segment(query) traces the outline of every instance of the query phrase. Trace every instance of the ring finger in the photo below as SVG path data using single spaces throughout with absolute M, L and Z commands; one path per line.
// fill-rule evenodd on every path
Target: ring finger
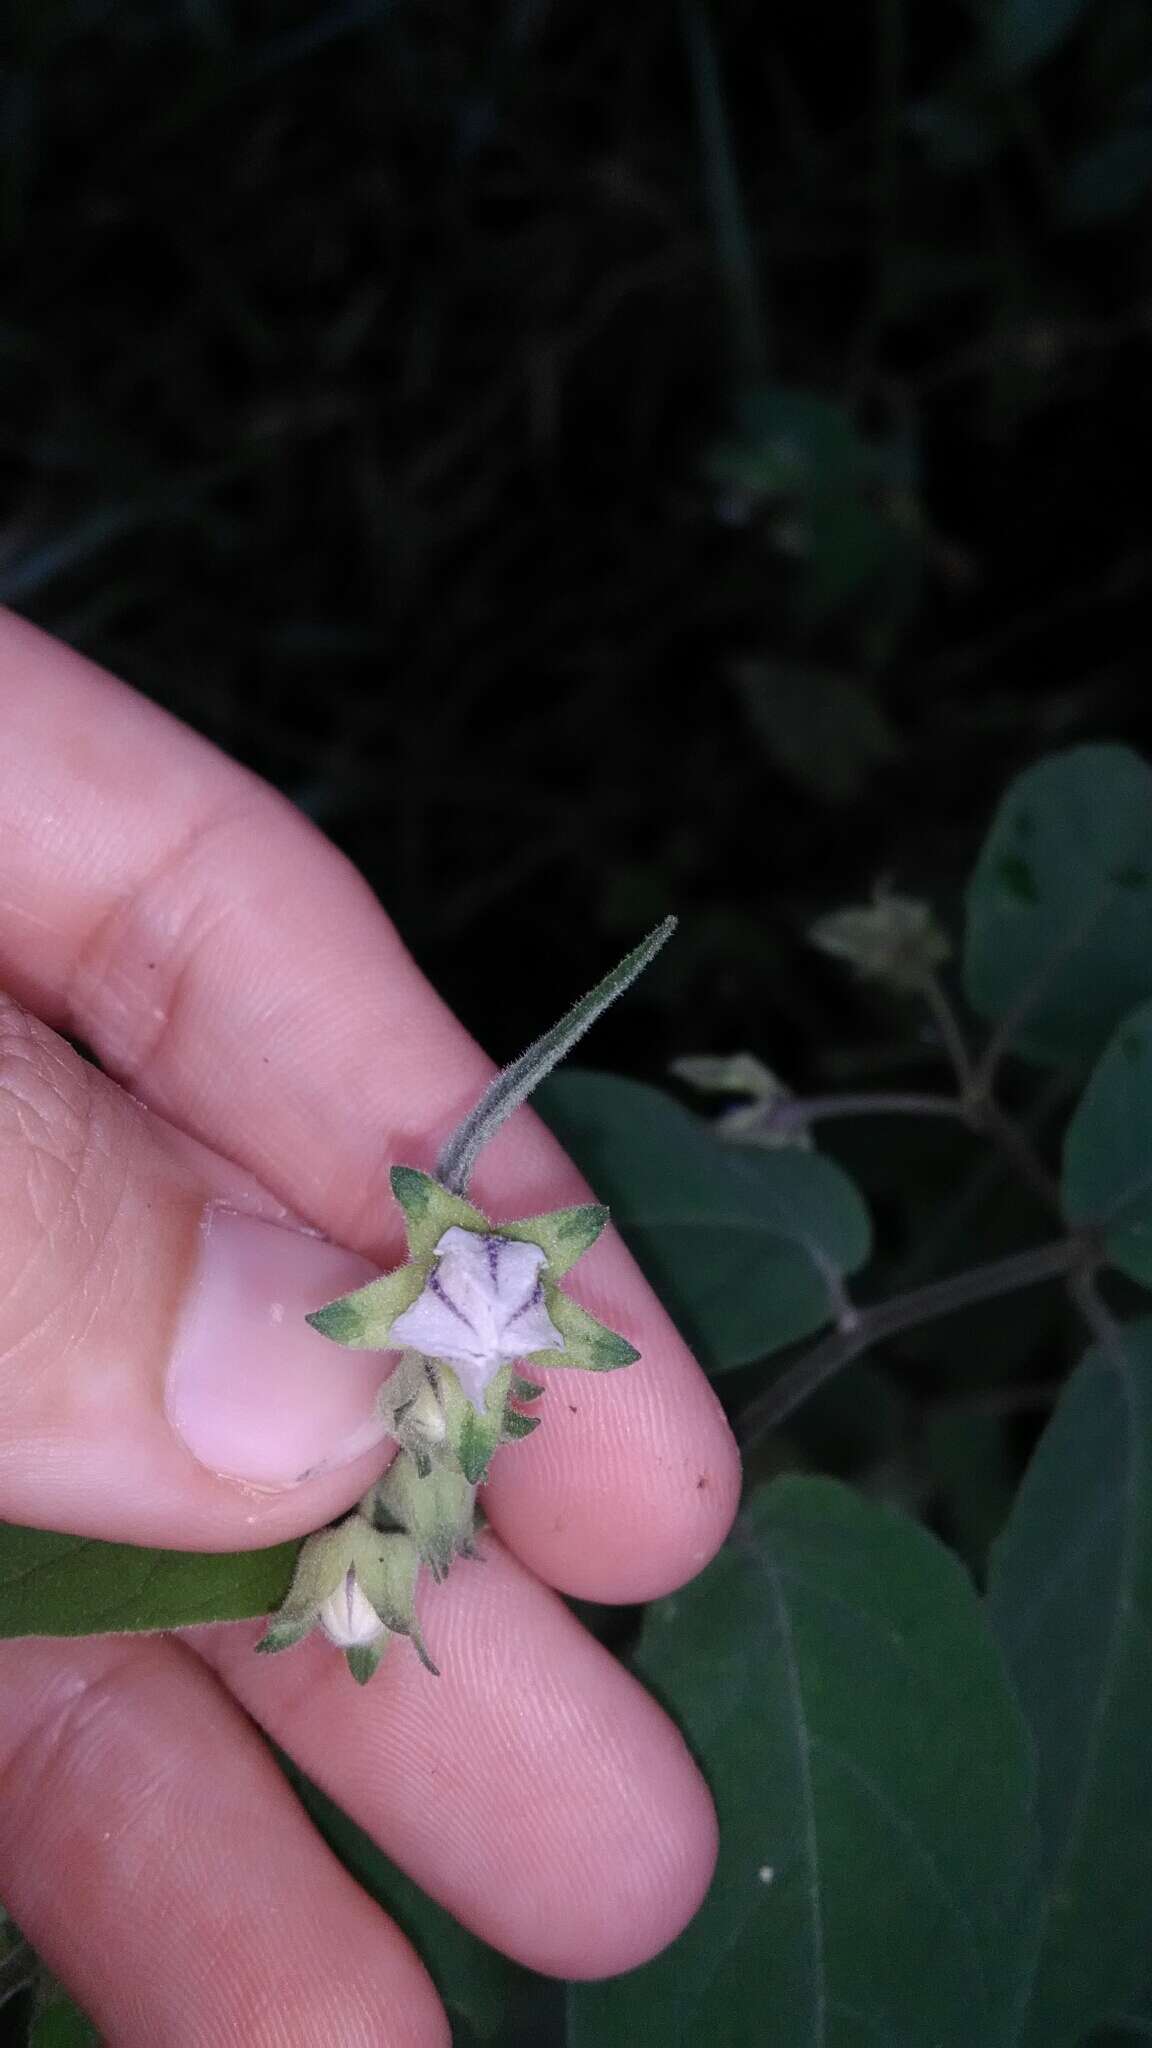
M 60 1974 L 113 2048 L 346 2048 L 448 2048 L 448 2025 L 428 1976 L 406 1940 L 345 1872 L 316 1835 L 251 1726 L 197 1657 L 172 1640 L 109 1638 L 72 1643 L 41 1642 L 0 1645 L 0 1854 L 6 1906 L 39 1953 Z

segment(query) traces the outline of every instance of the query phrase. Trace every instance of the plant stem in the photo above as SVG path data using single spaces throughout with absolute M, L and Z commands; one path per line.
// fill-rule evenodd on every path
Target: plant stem
M 696 0 L 680 0 L 698 132 L 705 208 L 711 229 L 721 283 L 727 302 L 733 367 L 740 382 L 747 384 L 764 381 L 770 372 L 767 324 L 752 236 L 742 191 L 725 101 L 718 54 L 705 7 Z
M 829 1333 L 745 1411 L 740 1432 L 746 1445 L 785 1420 L 828 1379 L 866 1350 L 903 1330 L 964 1308 L 1054 1278 L 1090 1272 L 1098 1256 L 1093 1240 L 1084 1236 L 1073 1236 L 976 1266 L 953 1276 L 856 1311 L 852 1322 Z
M 991 1095 L 1000 1065 L 1009 1052 L 1018 1033 L 1037 1005 L 1047 993 L 1053 981 L 1088 937 L 1109 902 L 1109 889 L 1103 886 L 1094 891 L 1090 900 L 1018 991 L 1014 1001 L 1000 1019 L 990 1036 L 973 1074 L 973 1087 L 984 1099 Z
M 947 1116 L 962 1121 L 966 1115 L 966 1107 L 960 1098 L 917 1092 L 865 1091 L 788 1099 L 765 1105 L 760 1127 L 767 1133 L 783 1135 L 795 1129 L 804 1129 L 814 1121 L 830 1118 L 898 1114 Z M 744 1124 L 741 1135 L 750 1127 Z
M 945 1117 L 964 1122 L 976 1134 L 988 1137 L 1047 1209 L 1059 1217 L 1063 1214 L 1059 1188 L 1032 1148 L 1026 1135 L 995 1101 L 971 1097 L 954 1097 L 917 1092 L 864 1091 L 786 1100 L 767 1105 L 757 1125 L 742 1122 L 733 1141 L 745 1141 L 754 1130 L 782 1138 L 819 1120 L 874 1115 L 920 1115 Z
M 972 1129 L 987 1136 L 1042 1204 L 1058 1218 L 1063 1217 L 1063 1205 L 1059 1185 L 1040 1160 L 1027 1136 L 995 1099 L 973 1096 L 968 1102 L 968 1121 Z
M 962 1099 L 961 1110 L 973 1131 L 989 1138 L 1046 1208 L 1060 1218 L 1063 1212 L 1059 1188 L 1014 1120 L 1008 1116 L 991 1092 L 996 1060 L 989 1061 L 987 1052 L 979 1064 L 973 1062 L 957 1014 L 939 978 L 934 973 L 924 977 L 923 993 L 934 1018 L 942 1045 L 957 1073 Z
M 481 1149 L 617 997 L 626 991 L 650 963 L 676 927 L 676 918 L 669 915 L 588 994 L 571 1007 L 560 1021 L 494 1077 L 474 1107 L 450 1135 L 438 1154 L 436 1177 L 452 1193 L 466 1196 L 471 1173 Z
M 962 1238 L 992 1194 L 1008 1165 L 1016 1166 L 1002 1147 L 982 1157 L 956 1197 L 913 1251 L 902 1261 L 895 1276 L 901 1289 L 915 1284 L 938 1267 L 951 1245 Z M 1036 1136 L 1044 1130 L 1056 1108 L 1063 1106 L 1067 1093 L 1067 1078 L 1059 1074 L 1053 1077 L 1015 1127 L 1039 1165 L 1035 1144 Z
M 1091 1270 L 1083 1269 L 1070 1275 L 1069 1290 L 1074 1303 L 1097 1342 L 1115 1358 L 1117 1352 L 1123 1350 L 1123 1329 L 1100 1296 L 1094 1284 Z
M 956 1012 L 937 974 L 926 973 L 921 984 L 922 993 L 935 1021 L 941 1044 L 955 1070 L 962 1094 L 968 1095 L 973 1088 L 974 1078 L 973 1062 Z
M 930 1412 L 934 1417 L 1008 1418 L 1052 1407 L 1063 1390 L 1065 1380 L 1054 1380 L 990 1390 L 985 1393 L 933 1402 Z

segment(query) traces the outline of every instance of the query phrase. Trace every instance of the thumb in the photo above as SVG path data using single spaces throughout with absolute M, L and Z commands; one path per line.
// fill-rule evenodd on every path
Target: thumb
M 316 1528 L 364 1492 L 383 1462 L 373 1398 L 383 1376 L 381 1355 L 339 1350 L 305 1324 L 305 1312 L 374 1276 L 367 1261 L 283 1220 L 283 1211 L 246 1176 L 149 1114 L 42 1025 L 0 996 L 0 1519 L 112 1539 L 189 1549 L 253 1547 Z

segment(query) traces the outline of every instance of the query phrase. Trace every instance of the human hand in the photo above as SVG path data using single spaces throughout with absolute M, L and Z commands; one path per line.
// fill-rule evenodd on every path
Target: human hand
M 111 1539 L 200 1550 L 261 1546 L 312 1530 L 356 1501 L 381 1467 L 374 1355 L 337 1351 L 303 1323 L 304 1312 L 403 1256 L 387 1185 L 393 1161 L 426 1165 L 492 1069 L 417 971 L 364 882 L 291 805 L 152 706 L 19 620 L 0 619 L 0 1518 Z M 480 1936 L 535 1969 L 577 1979 L 632 1968 L 674 1937 L 703 1896 L 715 1854 L 712 1805 L 677 1733 L 640 1687 L 575 1621 L 553 1589 L 601 1601 L 647 1600 L 699 1571 L 727 1532 L 738 1488 L 736 1454 L 716 1399 L 618 1240 L 608 1233 L 566 1285 L 642 1351 L 628 1373 L 557 1382 L 544 1427 L 492 1470 L 484 1564 L 422 1594 L 423 1627 L 444 1675 L 431 1679 L 401 1642 L 364 1690 L 316 1637 L 279 1659 L 252 1656 L 259 1623 L 144 1637 L 0 1643 L 0 1897 L 115 2047 L 422 2047 L 449 2039 L 444 2013 L 413 1950 L 313 1833 L 251 1723 L 267 1731 L 420 1885 Z M 474 1195 L 493 1215 L 532 1213 L 585 1197 L 582 1180 L 540 1123 L 523 1111 L 483 1153 Z M 105 1071 L 81 1061 L 56 1032 L 90 1045 Z

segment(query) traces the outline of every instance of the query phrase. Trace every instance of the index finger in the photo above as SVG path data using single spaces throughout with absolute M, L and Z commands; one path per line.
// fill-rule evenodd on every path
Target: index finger
M 90 1045 L 108 1071 L 163 1115 L 248 1169 L 313 1225 L 384 1264 L 400 1253 L 387 1175 L 394 1161 L 432 1167 L 439 1142 L 479 1093 L 493 1067 L 420 973 L 361 876 L 286 800 L 167 715 L 59 644 L 9 615 L 0 620 L 5 732 L 0 777 L 0 980 L 33 1010 Z M 718 1401 L 620 1242 L 608 1233 L 573 1276 L 572 1291 L 640 1347 L 640 1363 L 611 1379 L 571 1374 L 548 1405 L 546 1426 L 495 1470 L 485 1507 L 508 1544 L 556 1586 L 595 1599 L 644 1599 L 684 1581 L 714 1552 L 732 1519 L 738 1484 L 737 1456 Z M 475 1195 L 495 1216 L 527 1214 L 583 1197 L 583 1182 L 557 1143 L 530 1112 L 520 1112 L 482 1157 Z

